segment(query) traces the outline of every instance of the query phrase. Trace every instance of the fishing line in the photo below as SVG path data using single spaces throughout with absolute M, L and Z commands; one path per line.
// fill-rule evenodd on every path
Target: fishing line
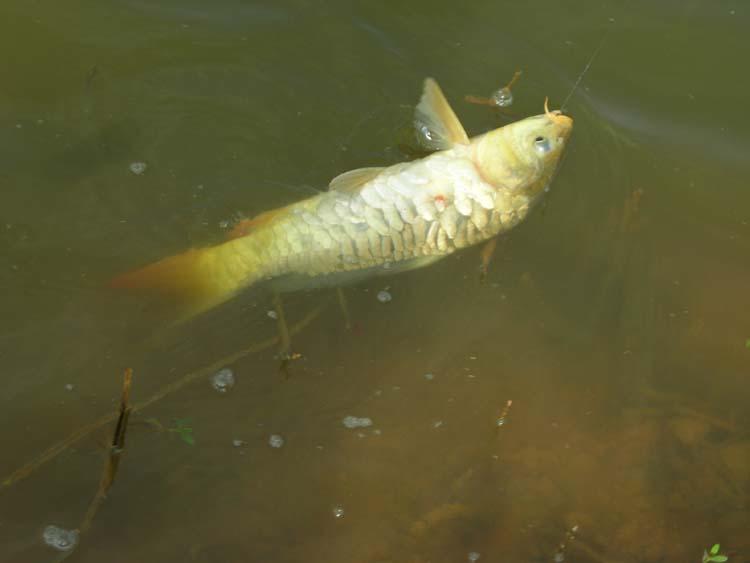
M 602 47 L 608 35 L 611 28 L 607 28 L 604 32 L 597 46 L 588 61 L 581 73 L 578 77 L 573 86 L 573 87 L 561 106 L 561 111 L 564 111 L 566 105 L 575 91 L 578 87 L 582 79 L 588 71 Z

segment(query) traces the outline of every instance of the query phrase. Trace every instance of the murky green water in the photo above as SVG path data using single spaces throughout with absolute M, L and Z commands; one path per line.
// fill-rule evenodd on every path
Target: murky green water
M 605 33 L 602 49 L 567 107 L 576 122 L 573 143 L 546 203 L 500 243 L 485 286 L 478 284 L 478 250 L 468 250 L 427 269 L 358 285 L 346 290 L 353 328 L 348 332 L 333 291 L 296 293 L 285 300 L 290 325 L 321 306 L 321 313 L 292 339 L 301 356 L 286 379 L 280 375 L 273 345 L 229 363 L 238 381 L 225 396 L 214 392 L 205 375 L 133 414 L 117 481 L 71 559 L 86 561 L 460 562 L 476 551 L 483 561 L 552 561 L 562 541 L 570 561 L 699 561 L 705 548 L 719 541 L 734 562 L 750 559 L 750 438 L 747 409 L 750 394 L 750 233 L 748 79 L 743 60 L 750 50 L 748 6 L 736 1 L 581 3 L 400 2 L 360 3 L 144 1 L 54 3 L 7 0 L 0 7 L 0 243 L 1 477 L 6 476 L 79 429 L 116 410 L 124 367 L 135 369 L 132 399 L 140 403 L 183 376 L 277 334 L 267 298 L 255 294 L 178 329 L 139 298 L 102 289 L 112 275 L 189 247 L 219 241 L 233 221 L 307 196 L 343 170 L 404 160 L 399 144 L 426 75 L 437 77 L 472 135 L 497 126 L 504 118 L 461 101 L 464 94 L 487 95 L 523 68 L 511 112 L 517 117 L 539 113 L 545 94 L 559 106 Z M 99 480 L 111 423 L 84 437 L 21 481 L 0 488 L 0 562 L 58 561 L 59 556 L 41 541 L 44 526 L 79 527 Z M 350 431 L 340 421 L 348 415 L 372 418 L 373 427 Z M 192 429 L 193 446 L 174 431 L 183 418 Z M 508 400 L 514 401 L 502 428 L 494 423 Z M 383 305 L 374 296 L 387 285 L 394 299 Z M 267 445 L 271 434 L 284 436 L 282 449 Z M 147 163 L 141 176 L 129 171 L 133 162 Z

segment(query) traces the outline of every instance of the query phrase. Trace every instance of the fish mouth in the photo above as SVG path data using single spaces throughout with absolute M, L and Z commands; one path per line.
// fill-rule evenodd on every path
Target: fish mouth
M 561 129 L 563 134 L 569 134 L 573 124 L 573 119 L 570 117 L 562 114 L 561 110 L 554 110 L 550 111 L 548 105 L 548 97 L 545 97 L 544 106 L 545 114 L 550 121 Z

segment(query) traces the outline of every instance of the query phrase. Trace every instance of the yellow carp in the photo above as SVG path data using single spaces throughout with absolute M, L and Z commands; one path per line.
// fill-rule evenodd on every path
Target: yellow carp
M 213 308 L 261 280 L 270 280 L 279 291 L 345 283 L 373 275 L 424 267 L 458 250 L 490 239 L 520 223 L 551 181 L 572 130 L 573 120 L 559 111 L 548 111 L 545 100 L 545 114 L 529 117 L 470 139 L 435 81 L 427 78 L 414 121 L 424 136 L 426 147 L 438 151 L 422 159 L 382 168 L 363 168 L 347 172 L 333 179 L 327 192 L 260 215 L 237 225 L 227 242 L 169 257 L 113 280 L 112 287 L 153 289 L 176 299 L 184 306 L 185 317 Z

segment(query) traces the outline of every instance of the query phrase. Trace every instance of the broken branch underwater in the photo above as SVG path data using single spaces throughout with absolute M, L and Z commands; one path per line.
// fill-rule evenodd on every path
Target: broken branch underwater
M 179 379 L 166 385 L 161 388 L 149 398 L 134 404 L 130 408 L 130 413 L 136 413 L 146 408 L 195 381 L 204 378 L 222 368 L 247 356 L 276 346 L 280 341 L 280 336 L 266 339 L 225 357 L 209 365 L 186 374 Z M 46 449 L 33 459 L 11 473 L 0 484 L 0 493 L 30 476 L 37 470 L 51 461 L 79 441 L 104 426 L 119 418 L 119 412 L 108 414 L 89 424 L 73 432 L 69 436 Z M 307 327 L 326 308 L 327 302 L 317 306 L 298 322 L 289 328 L 289 332 L 292 336 Z

